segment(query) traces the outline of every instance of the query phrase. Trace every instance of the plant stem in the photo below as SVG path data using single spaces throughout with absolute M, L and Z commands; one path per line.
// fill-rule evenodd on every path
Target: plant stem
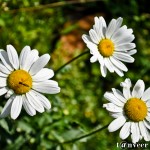
M 86 51 L 75 57 L 63 65 L 55 71 L 55 77 L 57 73 L 66 66 L 80 57 L 84 55 L 89 53 L 89 50 Z
M 100 128 L 98 128 L 98 129 L 87 134 L 81 136 L 77 138 L 71 140 L 65 141 L 59 144 L 72 143 L 79 140 L 92 135 L 103 130 L 103 129 L 107 128 L 109 124 L 108 124 Z

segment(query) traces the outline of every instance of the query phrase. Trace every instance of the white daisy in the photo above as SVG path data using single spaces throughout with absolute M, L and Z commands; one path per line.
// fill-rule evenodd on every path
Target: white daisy
M 145 85 L 143 81 L 144 80 L 138 80 L 133 88 L 132 92 L 130 92 L 131 83 L 130 79 L 126 79 L 125 81 L 120 84 L 123 88 L 123 93 L 116 89 L 112 88 L 112 92 L 105 92 L 104 97 L 111 103 L 104 104 L 103 107 L 104 107 L 109 111 L 111 116 L 115 118 L 116 119 L 109 124 L 108 129 L 111 133 L 121 128 L 120 134 L 120 138 L 124 140 L 125 139 L 131 134 L 131 138 L 133 143 L 135 143 L 144 138 L 145 141 L 150 141 L 150 131 L 149 133 L 150 127 L 150 89 L 149 87 L 146 91 L 145 89 Z
M 101 72 L 103 77 L 106 77 L 107 73 L 107 69 L 111 72 L 115 72 L 120 76 L 124 76 L 123 71 L 127 72 L 127 68 L 121 61 L 125 62 L 130 63 L 134 62 L 134 58 L 130 56 L 136 53 L 135 44 L 131 43 L 134 39 L 133 30 L 131 29 L 127 29 L 127 26 L 125 25 L 121 27 L 121 25 L 123 20 L 120 16 L 118 19 L 112 19 L 108 26 L 108 28 L 105 21 L 103 17 L 95 17 L 95 24 L 93 25 L 93 29 L 90 29 L 89 34 L 89 36 L 84 34 L 82 38 L 87 45 L 87 46 L 90 50 L 90 53 L 93 55 L 90 60 L 92 63 L 98 61 L 99 61 L 100 65 Z
M 34 49 L 35 50 L 31 50 L 29 46 L 25 46 L 21 52 L 20 57 L 18 57 L 18 55 L 16 51 L 12 45 L 7 45 L 7 52 L 3 50 L 0 51 L 0 60 L 1 58 L 0 65 L 0 95 L 6 94 L 5 95 L 6 98 L 9 98 L 2 111 L 0 117 L 2 118 L 7 116 L 10 114 L 12 119 L 16 119 L 19 115 L 23 106 L 27 113 L 32 116 L 36 114 L 36 110 L 37 111 L 41 113 L 44 112 L 44 108 L 48 109 L 52 108 L 51 107 L 49 100 L 43 95 L 39 93 L 55 94 L 60 92 L 60 89 L 57 82 L 49 79 L 53 77 L 55 75 L 54 74 L 53 70 L 47 68 L 43 68 L 48 62 L 50 59 L 50 55 L 46 54 L 45 54 L 40 57 L 38 51 Z

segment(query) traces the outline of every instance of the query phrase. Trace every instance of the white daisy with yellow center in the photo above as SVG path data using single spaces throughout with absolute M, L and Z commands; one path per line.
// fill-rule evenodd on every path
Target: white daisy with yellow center
M 111 103 L 104 104 L 103 107 L 104 107 L 109 111 L 111 116 L 115 118 L 116 119 L 109 124 L 108 129 L 111 133 L 121 128 L 120 134 L 120 138 L 124 140 L 125 139 L 131 134 L 131 138 L 133 143 L 135 143 L 144 138 L 145 141 L 150 141 L 150 131 L 149 133 L 150 127 L 150 89 L 149 87 L 146 91 L 145 89 L 145 85 L 143 81 L 144 80 L 138 80 L 133 88 L 132 93 L 130 90 L 131 86 L 131 82 L 130 79 L 126 79 L 125 81 L 120 84 L 123 88 L 123 94 L 122 92 L 118 90 L 113 88 L 112 91 L 114 92 L 105 92 L 104 97 Z
M 56 81 L 50 80 L 54 75 L 54 74 L 53 70 L 47 68 L 43 68 L 48 62 L 50 59 L 50 55 L 46 54 L 45 54 L 40 57 L 38 51 L 34 49 L 35 50 L 31 50 L 29 46 L 25 46 L 21 52 L 20 57 L 18 57 L 18 55 L 16 51 L 12 45 L 7 45 L 7 51 L 1 50 L 0 53 L 0 95 L 6 94 L 5 95 L 6 98 L 9 98 L 2 111 L 0 117 L 2 118 L 7 116 L 10 114 L 12 119 L 16 119 L 19 115 L 23 106 L 27 113 L 32 116 L 36 114 L 36 110 L 37 111 L 41 113 L 44 112 L 44 108 L 46 109 L 50 109 L 51 105 L 49 101 L 44 95 L 43 95 L 39 93 L 55 94 L 60 92 L 60 87 L 59 89 L 58 84 Z
M 123 71 L 128 71 L 127 67 L 121 62 L 134 63 L 134 58 L 130 55 L 132 55 L 136 53 L 135 44 L 131 43 L 134 39 L 133 30 L 131 29 L 127 29 L 127 26 L 125 25 L 121 27 L 121 25 L 123 20 L 120 16 L 118 19 L 112 19 L 108 26 L 108 28 L 105 21 L 103 17 L 95 17 L 95 24 L 93 25 L 93 29 L 90 29 L 89 34 L 89 36 L 84 34 L 82 38 L 87 45 L 87 46 L 90 50 L 90 53 L 93 55 L 90 60 L 92 63 L 98 61 L 99 61 L 100 65 L 101 72 L 103 77 L 106 77 L 107 73 L 107 69 L 111 72 L 116 72 L 119 76 L 123 76 L 124 75 Z

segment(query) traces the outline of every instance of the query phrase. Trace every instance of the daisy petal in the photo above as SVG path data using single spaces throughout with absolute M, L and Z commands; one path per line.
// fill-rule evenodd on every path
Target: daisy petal
M 102 32 L 101 30 L 102 34 L 102 38 L 105 38 L 106 31 L 106 27 L 107 27 L 106 23 L 103 17 L 99 17 L 100 22 L 102 27 Z
M 112 56 L 113 57 L 110 57 L 111 62 L 121 70 L 126 71 L 124 72 L 128 71 L 127 67 L 120 61 L 116 59 Z
M 133 55 L 138 52 L 137 51 L 136 49 L 131 49 L 133 50 L 128 51 L 127 54 L 132 55 Z
M 34 116 L 36 113 L 35 109 L 32 107 L 27 98 L 24 94 L 22 97 L 23 101 L 23 106 L 25 110 L 30 116 Z
M 106 66 L 102 65 L 100 67 L 101 73 L 103 77 L 106 77 L 107 73 L 107 69 Z
M 7 79 L 6 78 L 2 78 L 1 76 L 0 81 L 0 88 L 3 87 L 7 86 Z
M 26 96 L 29 102 L 34 109 L 41 113 L 44 112 L 44 108 L 42 104 L 39 100 L 38 98 L 37 100 L 37 97 L 33 91 L 34 90 L 30 90 L 30 92 L 26 93 Z
M 112 103 L 106 103 L 108 104 L 104 104 L 103 107 L 105 108 L 110 112 L 115 112 L 113 113 L 118 112 L 122 112 L 124 110 L 120 107 L 119 107 Z
M 108 27 L 106 31 L 106 38 L 110 39 L 110 38 L 114 32 L 116 28 L 116 19 L 112 19 L 108 26 Z
M 114 72 L 114 68 L 112 63 L 111 62 L 109 58 L 104 58 L 105 65 L 107 68 L 111 73 Z
M 4 107 L 1 113 L 0 118 L 2 118 L 7 117 L 10 113 L 11 108 L 12 104 L 13 101 L 15 97 L 13 96 L 9 98 Z
M 94 18 L 95 22 L 95 25 L 93 25 L 93 28 L 97 34 L 99 41 L 101 40 L 102 36 L 102 24 L 100 22 L 99 18 L 97 17 Z
M 126 121 L 126 118 L 123 116 L 120 117 L 112 121 L 108 127 L 109 132 L 113 132 L 117 130 L 122 126 L 123 126 Z
M 150 87 L 146 90 L 145 91 L 143 94 L 141 99 L 144 101 L 148 101 L 146 100 L 150 99 Z
M 112 66 L 114 67 L 114 71 L 121 77 L 125 75 L 124 74 L 123 71 L 116 67 L 116 66 Z
M 136 123 L 132 122 L 131 125 L 131 138 L 133 143 L 135 143 L 139 141 L 140 137 L 140 133 L 138 125 L 138 123 Z
M 123 51 L 133 49 L 136 47 L 134 43 L 126 43 L 128 44 L 124 44 L 116 46 L 115 49 L 117 51 Z
M 0 63 L 0 71 L 5 74 L 7 74 L 7 75 L 11 73 L 12 72 L 5 67 L 5 66 Z
M 50 79 L 51 78 L 55 75 L 54 74 L 53 70 L 46 68 L 42 68 L 44 69 L 41 69 L 38 73 L 33 76 L 32 75 L 33 82 L 38 82 Z
M 29 70 L 33 64 L 38 58 L 39 56 L 38 57 L 39 53 L 37 50 L 32 50 L 28 55 L 28 59 L 27 57 L 28 61 L 26 61 L 23 67 L 24 70 L 29 71 Z
M 140 123 L 139 121 L 139 126 L 141 135 L 143 136 L 145 141 L 150 141 L 150 133 L 149 132 L 142 121 Z
M 58 83 L 55 81 L 51 80 L 47 80 L 42 82 L 37 82 L 33 83 L 33 84 L 32 88 L 37 91 L 43 93 L 51 94 L 55 94 L 60 92 L 60 88 L 58 87 Z
M 90 43 L 88 42 L 92 43 L 93 43 L 93 42 L 90 37 L 91 36 L 89 36 L 85 34 L 81 36 L 83 37 L 82 38 L 85 43 Z
M 132 97 L 141 98 L 141 97 L 143 94 L 145 88 L 145 84 L 144 84 L 143 80 L 138 80 L 133 88 L 132 95 Z
M 21 111 L 22 105 L 22 96 L 16 96 L 13 101 L 12 103 L 11 110 L 11 118 L 15 120 L 19 115 Z
M 93 56 L 90 58 L 90 62 L 93 63 L 97 61 L 97 57 Z
M 46 54 L 45 54 L 40 57 L 38 59 L 31 67 L 29 71 L 30 74 L 33 75 L 34 75 L 38 72 L 47 64 L 50 59 L 50 55 Z
M 114 88 L 112 88 L 113 94 L 114 92 L 115 97 L 124 103 L 126 102 L 126 100 L 123 95 L 120 91 Z
M 104 95 L 105 98 L 109 101 L 113 103 L 118 106 L 123 107 L 124 105 L 124 103 L 122 102 L 114 96 L 114 94 L 110 92 L 106 92 Z
M 16 70 L 19 69 L 19 60 L 18 55 L 15 49 L 12 45 L 7 45 L 7 52 L 9 60 L 12 65 Z
M 5 67 L 7 67 L 8 70 L 13 71 L 14 70 L 10 62 L 6 51 L 1 51 L 0 56 L 0 58 Z
M 145 120 L 143 120 L 143 122 L 147 129 L 148 128 L 150 131 L 150 122 L 149 122 Z
M 116 26 L 115 31 L 117 31 L 120 27 L 122 25 L 123 19 L 124 18 L 119 17 L 116 21 Z
M 24 64 L 25 66 L 28 58 L 28 56 L 31 56 L 29 54 L 31 50 L 30 47 L 31 46 L 25 46 L 22 50 L 20 54 L 19 60 L 20 62 L 20 69 L 24 69 Z
M 0 96 L 4 94 L 8 91 L 8 88 L 6 87 L 2 87 L 4 88 L 0 88 Z
M 122 62 L 133 63 L 134 62 L 134 58 L 129 55 L 129 54 L 121 52 L 114 52 L 113 57 L 114 57 L 119 60 L 124 61 Z
M 94 31 L 96 30 L 91 29 L 89 32 L 89 34 L 92 40 L 95 44 L 98 44 L 99 43 L 99 39 L 96 32 Z
M 117 113 L 119 112 L 115 113 L 113 112 L 112 114 L 110 111 L 110 115 L 114 118 L 118 118 L 122 116 L 123 116 L 123 112 L 121 112 Z
M 51 108 L 51 105 L 49 100 L 44 96 L 38 92 L 34 91 L 32 91 L 37 97 L 37 99 L 39 99 L 44 107 L 48 110 Z
M 131 123 L 130 122 L 126 122 L 122 128 L 120 132 L 120 138 L 123 140 L 127 138 L 129 136 L 130 132 Z

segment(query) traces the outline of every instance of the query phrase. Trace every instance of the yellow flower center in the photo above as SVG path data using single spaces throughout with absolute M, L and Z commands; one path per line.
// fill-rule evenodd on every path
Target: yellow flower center
M 101 40 L 98 46 L 98 48 L 102 56 L 107 57 L 112 56 L 112 55 L 114 51 L 114 44 L 111 40 L 107 39 L 102 39 L 104 40 Z
M 29 73 L 23 70 L 17 70 L 15 71 L 14 71 L 9 75 L 7 80 L 8 86 L 9 88 L 13 90 L 16 94 L 24 94 L 26 93 L 31 89 L 32 85 L 32 79 Z
M 136 98 L 132 98 L 128 100 L 124 106 L 124 111 L 127 117 L 131 120 L 135 122 L 138 122 L 144 120 L 145 116 L 146 117 L 148 109 L 147 111 L 147 107 L 144 101 L 140 99 Z

